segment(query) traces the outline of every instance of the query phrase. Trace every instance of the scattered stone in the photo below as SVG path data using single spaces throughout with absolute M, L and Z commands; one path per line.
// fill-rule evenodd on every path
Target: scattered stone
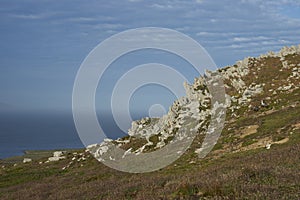
M 53 153 L 53 157 L 50 157 L 48 158 L 48 162 L 52 162 L 61 160 L 66 158 L 67 157 L 63 156 L 65 152 L 63 151 L 56 151 L 54 152 Z
M 300 44 L 299 46 L 287 47 L 282 48 L 279 53 L 270 52 L 257 58 L 247 58 L 238 62 L 233 66 L 229 66 L 219 70 L 220 73 L 225 83 L 224 85 L 234 96 L 227 98 L 230 100 L 225 104 L 229 109 L 231 116 L 237 118 L 239 117 L 235 111 L 248 106 L 249 109 L 257 112 L 262 108 L 266 108 L 270 106 L 267 102 L 272 100 L 274 104 L 278 104 L 279 100 L 268 97 L 262 100 L 256 105 L 252 106 L 255 97 L 263 93 L 265 89 L 274 95 L 295 89 L 297 85 L 295 79 L 299 78 L 300 69 L 295 66 L 300 66 L 300 64 L 295 64 L 288 61 L 286 56 L 295 53 L 300 54 Z M 175 134 L 179 134 L 180 130 L 185 124 L 187 120 L 192 118 L 199 121 L 197 126 L 189 127 L 189 131 L 200 130 L 205 133 L 206 128 L 205 121 L 208 120 L 214 111 L 211 109 L 212 105 L 210 104 L 211 96 L 207 87 L 206 78 L 211 76 L 214 72 L 207 71 L 205 77 L 200 77 L 195 79 L 193 84 L 184 83 L 184 87 L 186 91 L 186 96 L 180 98 L 173 103 L 166 115 L 161 118 L 152 119 L 147 117 L 133 122 L 128 132 L 130 139 L 107 140 L 100 144 L 91 145 L 85 150 L 90 152 L 100 161 L 101 156 L 109 151 L 112 144 L 121 147 L 126 144 L 130 144 L 133 138 L 138 138 L 144 141 L 144 145 L 136 149 L 126 147 L 126 151 L 121 158 L 125 158 L 128 154 L 138 154 L 142 153 L 150 147 L 155 150 L 164 147 Z M 292 69 L 290 77 L 286 80 L 287 84 L 279 87 L 280 83 L 277 81 L 278 76 L 273 78 L 271 84 L 272 88 L 268 88 L 265 83 L 258 84 L 259 75 L 267 63 L 265 58 L 270 58 L 268 57 L 279 58 L 282 64 L 282 68 L 278 71 L 287 72 Z M 265 148 L 269 149 L 272 143 L 271 137 L 270 138 L 258 139 L 255 143 L 244 148 L 245 150 L 253 148 Z M 256 133 L 258 126 L 253 124 L 253 127 L 248 128 L 247 132 L 242 133 L 240 137 L 244 137 L 250 134 Z M 74 152 L 72 160 L 79 162 L 86 159 L 84 157 L 80 158 Z M 204 150 L 201 148 L 196 148 L 195 152 L 199 154 Z M 255 81 L 249 85 L 247 79 Z M 114 160 L 114 157 L 109 157 L 106 159 Z M 184 135 L 179 135 L 178 138 L 184 138 Z M 211 84 L 216 87 L 219 83 Z M 153 136 L 155 136 L 155 142 L 153 142 Z M 252 76 L 248 79 L 247 75 Z M 78 155 L 83 156 L 83 154 Z
M 261 105 L 262 107 L 266 107 L 266 108 L 270 106 L 266 103 L 266 101 L 265 100 L 261 100 Z
M 63 156 L 64 152 L 62 151 L 56 151 L 53 153 L 53 157 L 59 157 Z
M 249 102 L 250 102 L 252 97 L 257 95 L 263 92 L 263 88 L 262 85 L 258 84 L 252 83 L 249 87 L 244 90 L 242 97 L 238 99 L 239 104 L 245 104 Z
M 65 158 L 64 156 L 60 157 L 49 157 L 48 160 L 49 162 L 58 161 L 62 159 L 66 159 Z
M 23 163 L 27 163 L 32 162 L 32 159 L 30 158 L 24 158 L 23 161 Z

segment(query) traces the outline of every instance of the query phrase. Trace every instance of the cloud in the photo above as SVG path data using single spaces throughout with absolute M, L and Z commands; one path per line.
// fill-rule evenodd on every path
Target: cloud
M 152 8 L 161 9 L 170 9 L 174 8 L 174 6 L 170 4 L 160 4 L 156 3 L 151 5 Z
M 201 4 L 205 1 L 203 0 L 195 0 L 196 3 Z
M 261 47 L 276 46 L 282 46 L 286 45 L 291 44 L 291 42 L 286 40 L 282 40 L 280 39 L 278 40 L 274 40 L 258 41 L 254 41 L 242 43 L 233 44 L 229 46 L 230 48 L 237 49 L 245 49 L 245 48 L 249 49 L 257 47 Z M 251 41 L 249 40 L 248 40 L 246 41 Z
M 86 17 L 71 17 L 73 18 L 69 18 L 64 21 L 75 22 L 87 22 L 96 21 L 97 19 L 98 18 Z
M 210 36 L 210 38 L 223 37 L 229 37 L 236 36 L 241 34 L 243 33 L 233 32 L 212 32 L 202 31 L 195 34 L 197 35 L 197 36 L 209 38 Z
M 46 17 L 48 15 L 42 14 L 11 14 L 10 17 L 21 19 L 25 19 L 32 20 L 42 19 Z
M 107 30 L 112 31 L 110 30 L 120 29 L 125 27 L 126 26 L 122 24 L 110 23 L 101 23 L 99 24 L 93 24 L 90 26 L 94 28 L 93 29 Z
M 256 36 L 254 37 L 234 37 L 233 40 L 235 42 L 242 42 L 257 41 L 263 40 L 267 40 L 271 39 L 269 37 L 261 36 Z

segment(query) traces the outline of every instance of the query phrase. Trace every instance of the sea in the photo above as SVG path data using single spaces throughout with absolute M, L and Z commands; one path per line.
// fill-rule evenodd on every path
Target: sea
M 0 113 L 0 159 L 21 155 L 27 150 L 44 150 L 67 149 L 71 149 L 84 148 L 84 147 L 77 133 L 73 119 L 72 113 L 25 113 Z M 108 118 L 101 119 L 100 123 L 105 131 L 105 133 L 109 132 L 113 133 L 108 137 L 114 139 L 127 135 L 123 132 L 122 132 L 111 119 L 109 116 Z

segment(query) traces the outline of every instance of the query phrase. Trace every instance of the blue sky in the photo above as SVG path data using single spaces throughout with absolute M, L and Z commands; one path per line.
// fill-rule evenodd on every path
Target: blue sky
M 58 111 L 71 110 L 71 100 L 73 83 L 78 69 L 81 63 L 90 51 L 100 42 L 112 35 L 128 29 L 148 26 L 155 27 L 162 27 L 174 29 L 190 36 L 200 43 L 209 53 L 219 67 L 232 64 L 247 56 L 257 56 L 270 50 L 277 51 L 283 46 L 295 45 L 300 43 L 300 2 L 296 0 L 243 0 L 239 1 L 227 0 L 214 1 L 208 0 L 192 0 L 188 1 L 170 0 L 123 0 L 116 1 L 92 0 L 88 1 L 70 0 L 55 1 L 51 0 L 0 0 L 0 110 L 47 110 Z M 136 93 L 137 102 L 144 102 L 143 95 L 139 95 L 140 91 Z M 167 93 L 160 98 L 169 99 L 173 95 Z M 101 98 L 108 98 L 104 92 L 97 102 L 101 102 Z M 113 84 L 108 77 L 106 85 Z

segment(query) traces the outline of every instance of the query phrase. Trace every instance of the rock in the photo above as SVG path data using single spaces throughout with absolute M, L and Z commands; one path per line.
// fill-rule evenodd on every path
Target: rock
M 264 107 L 268 107 L 269 105 L 264 101 L 266 100 L 261 100 L 261 106 Z
M 32 159 L 30 158 L 24 158 L 23 161 L 23 163 L 27 163 L 32 162 Z
M 63 156 L 64 152 L 62 151 L 56 151 L 53 153 L 53 157 L 59 157 Z
M 291 84 L 290 84 L 286 86 L 281 86 L 277 88 L 277 90 L 286 91 L 291 89 L 293 85 Z
M 201 123 L 209 119 L 213 112 L 214 112 L 210 103 L 211 97 L 208 90 L 209 80 L 215 72 L 206 71 L 205 76 L 194 79 L 194 84 L 184 83 L 184 87 L 186 92 L 186 96 L 179 98 L 171 105 L 167 114 L 160 118 L 143 118 L 137 121 L 133 121 L 128 133 L 130 137 L 125 139 L 119 139 L 115 141 L 105 141 L 101 144 L 97 144 L 87 147 L 88 151 L 92 153 L 99 160 L 104 154 L 109 153 L 110 145 L 116 143 L 120 147 L 125 144 L 130 144 L 133 139 L 138 138 L 143 139 L 144 145 L 138 149 L 130 148 L 124 153 L 123 158 L 132 153 L 138 154 L 144 152 L 144 150 L 149 150 L 149 146 L 154 149 L 159 149 L 164 147 L 175 134 L 179 134 L 178 138 L 184 138 L 184 134 L 180 136 L 181 128 L 185 126 L 189 119 L 197 120 L 193 127 L 188 127 L 190 131 L 203 131 L 207 127 Z M 262 55 L 258 58 L 247 58 L 238 62 L 233 66 L 229 66 L 218 70 L 224 81 L 224 86 L 232 96 L 228 98 L 230 104 L 226 105 L 231 111 L 231 115 L 236 118 L 240 117 L 234 111 L 241 109 L 239 108 L 247 107 L 257 112 L 261 108 L 269 106 L 265 99 L 275 104 L 279 102 L 268 96 L 258 104 L 252 103 L 254 97 L 264 92 L 264 89 L 273 95 L 297 88 L 294 80 L 299 77 L 300 72 L 298 68 L 299 64 L 290 63 L 287 56 L 291 54 L 300 53 L 300 45 L 292 47 L 284 47 L 278 53 L 270 52 L 266 55 Z M 276 81 L 278 77 L 275 77 L 271 83 L 272 88 L 268 88 L 268 83 L 263 83 L 257 84 L 260 79 L 260 74 L 267 65 L 267 58 L 271 57 L 280 59 L 283 67 L 278 71 L 287 72 L 289 68 L 293 70 L 290 76 L 292 80 L 287 79 L 287 85 L 279 87 Z M 270 148 L 270 144 L 259 144 L 259 147 L 263 147 Z M 199 155 L 203 150 L 198 148 L 194 151 Z M 217 86 L 219 83 L 211 81 L 213 86 Z M 248 86 L 248 80 L 255 81 Z M 110 161 L 115 158 L 109 157 Z M 79 159 L 74 157 L 72 160 Z M 245 75 L 251 75 L 250 77 Z M 271 144 L 269 140 L 267 142 Z
M 297 46 L 285 47 L 282 48 L 278 54 L 280 57 L 284 57 L 290 54 L 293 54 L 300 53 L 300 45 Z
M 265 149 L 270 149 L 271 145 L 269 142 L 268 145 L 267 143 L 265 147 L 267 148 Z
M 262 85 L 258 84 L 252 83 L 249 87 L 245 89 L 241 98 L 239 98 L 238 103 L 240 104 L 244 104 L 250 101 L 252 97 L 263 92 L 263 88 Z
M 67 158 L 65 156 L 61 156 L 59 157 L 49 157 L 48 160 L 50 162 L 57 161 Z
M 54 152 L 53 153 L 53 157 L 49 157 L 48 160 L 49 162 L 58 161 L 66 158 L 66 157 L 62 155 L 66 152 L 62 151 L 56 151 Z
M 284 69 L 289 69 L 289 65 L 287 61 L 284 60 L 282 63 Z

